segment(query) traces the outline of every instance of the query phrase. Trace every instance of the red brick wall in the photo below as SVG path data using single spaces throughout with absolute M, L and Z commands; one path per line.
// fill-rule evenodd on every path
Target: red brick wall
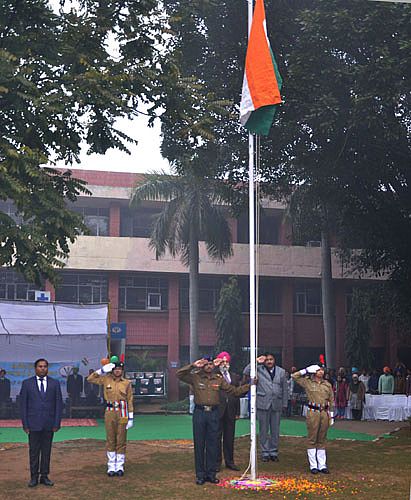
M 120 235 L 120 205 L 117 203 L 112 203 L 110 204 L 109 215 L 109 236 L 114 237 L 119 237 Z
M 294 339 L 295 347 L 317 347 L 324 346 L 324 333 L 323 329 L 322 316 L 298 315 L 294 315 Z
M 162 345 L 167 346 L 168 342 L 168 312 L 150 312 L 138 311 L 134 312 L 128 311 L 119 311 L 119 322 L 127 322 L 127 345 Z

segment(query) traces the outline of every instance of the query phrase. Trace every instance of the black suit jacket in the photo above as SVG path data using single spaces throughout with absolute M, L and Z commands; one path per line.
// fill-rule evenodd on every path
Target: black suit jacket
M 58 381 L 47 376 L 47 389 L 44 396 L 41 395 L 35 376 L 23 381 L 19 398 L 22 423 L 24 428 L 33 431 L 51 430 L 54 428 L 60 428 L 61 423 L 62 411 L 63 406 L 61 389 Z
M 224 416 L 233 420 L 240 415 L 240 398 L 229 394 L 221 390 L 220 391 L 220 397 L 219 412 L 220 418 Z M 231 385 L 236 386 L 240 386 L 241 378 L 238 374 L 230 372 L 231 381 Z
M 75 378 L 73 374 L 70 374 L 67 379 L 67 392 L 70 396 L 72 394 L 76 394 L 80 395 L 83 390 L 83 378 L 79 373 Z
M 0 403 L 9 401 L 11 389 L 11 384 L 9 379 L 7 378 L 3 378 L 5 379 L 0 379 Z

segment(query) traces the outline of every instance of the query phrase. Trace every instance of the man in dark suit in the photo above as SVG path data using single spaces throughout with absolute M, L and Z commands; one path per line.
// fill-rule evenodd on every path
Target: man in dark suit
M 219 419 L 218 449 L 217 462 L 217 472 L 221 469 L 223 453 L 225 462 L 227 468 L 236 471 L 240 470 L 234 462 L 234 449 L 235 427 L 236 420 L 240 414 L 240 398 L 220 390 Z M 230 365 L 231 357 L 228 352 L 222 352 L 216 356 L 218 359 L 222 359 L 219 369 L 221 374 L 227 383 L 234 386 L 239 386 L 241 378 L 240 376 L 230 371 Z
M 38 359 L 34 364 L 35 376 L 23 381 L 20 396 L 20 407 L 23 429 L 28 435 L 31 479 L 27 486 L 34 487 L 38 485 L 40 472 L 40 483 L 50 487 L 54 484 L 48 477 L 53 434 L 60 429 L 62 410 L 62 395 L 60 385 L 58 381 L 48 376 L 48 362 L 44 359 Z
M 79 367 L 73 367 L 73 373 L 68 376 L 67 381 L 67 392 L 70 398 L 70 404 L 73 406 L 79 405 L 81 394 L 83 390 L 83 377 L 79 373 Z
M 0 369 L 0 405 L 5 404 L 3 403 L 8 403 L 10 399 L 11 386 L 10 381 L 6 376 L 6 370 L 2 369 Z

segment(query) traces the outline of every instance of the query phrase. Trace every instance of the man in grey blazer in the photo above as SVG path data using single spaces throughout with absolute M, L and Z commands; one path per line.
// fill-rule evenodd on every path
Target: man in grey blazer
M 278 461 L 278 449 L 280 425 L 280 419 L 283 408 L 287 408 L 288 400 L 288 394 L 286 374 L 284 369 L 279 366 L 276 366 L 274 354 L 268 352 L 257 358 L 257 396 L 256 400 L 257 412 L 257 416 L 259 423 L 259 432 L 261 452 L 263 462 L 274 461 Z M 250 365 L 247 365 L 243 372 L 245 376 L 250 376 Z

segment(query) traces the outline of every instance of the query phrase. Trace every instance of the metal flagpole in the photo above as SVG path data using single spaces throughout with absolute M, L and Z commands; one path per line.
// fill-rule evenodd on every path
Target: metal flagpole
M 255 265 L 255 208 L 254 185 L 254 138 L 253 134 L 249 133 L 249 226 L 249 256 L 250 264 L 249 273 L 250 295 L 250 377 L 253 382 L 256 376 L 256 327 L 255 278 L 256 274 Z M 256 397 L 256 385 L 252 383 L 251 388 L 250 413 L 250 434 L 251 438 L 250 455 L 250 468 L 252 481 L 256 479 Z M 250 35 L 253 13 L 253 0 L 248 0 L 248 37 Z

